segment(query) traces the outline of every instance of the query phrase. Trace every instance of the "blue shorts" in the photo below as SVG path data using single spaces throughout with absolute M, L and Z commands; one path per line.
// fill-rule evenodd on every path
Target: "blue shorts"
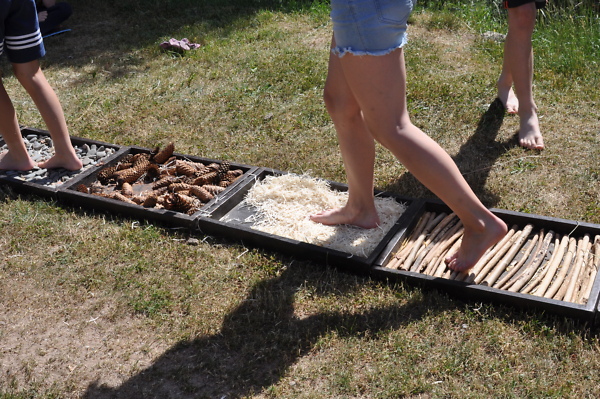
M 385 55 L 396 49 L 404 46 L 407 41 L 407 21 L 417 0 L 331 0 L 331 19 L 333 23 L 333 31 L 336 47 L 332 49 L 333 53 L 341 57 L 348 53 L 355 55 Z
M 45 53 L 43 42 L 39 27 L 36 8 L 34 0 L 0 0 L 0 55 L 5 51 L 11 63 L 26 63 L 41 58 Z

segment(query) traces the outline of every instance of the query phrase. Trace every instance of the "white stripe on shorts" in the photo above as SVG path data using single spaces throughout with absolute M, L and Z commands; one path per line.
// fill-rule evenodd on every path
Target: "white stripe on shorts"
M 5 36 L 6 48 L 12 50 L 20 50 L 39 46 L 43 40 L 39 29 L 35 32 L 27 35 L 15 36 Z

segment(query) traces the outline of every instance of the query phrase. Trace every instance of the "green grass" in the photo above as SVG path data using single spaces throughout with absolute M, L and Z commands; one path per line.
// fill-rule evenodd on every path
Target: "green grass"
M 234 240 L 69 206 L 0 187 L 0 399 L 136 397 L 371 398 L 593 398 L 597 393 L 597 376 L 600 371 L 598 329 L 587 323 L 539 311 L 454 299 L 443 292 L 357 276 L 278 253 L 247 247 Z M 72 135 L 119 144 L 152 147 L 174 141 L 177 152 L 314 175 L 343 183 L 345 177 L 333 126 L 322 101 L 331 31 L 328 2 L 260 0 L 175 0 L 87 2 L 72 0 L 75 12 L 68 24 L 72 32 L 46 40 L 48 53 L 42 62 L 45 74 L 61 99 Z M 540 153 L 519 149 L 514 138 L 519 121 L 494 105 L 495 81 L 501 69 L 502 44 L 482 37 L 488 31 L 506 33 L 506 14 L 494 1 L 420 1 L 411 19 L 406 57 L 408 73 L 408 105 L 412 120 L 451 153 L 469 183 L 487 206 L 600 224 L 598 73 L 599 25 L 595 2 L 553 2 L 539 18 L 534 38 L 535 66 L 534 91 L 547 148 Z M 377 188 L 412 197 L 434 197 L 387 152 L 378 146 L 375 179 Z M 43 121 L 2 60 L 3 79 L 23 125 L 45 129 Z M 202 48 L 182 55 L 159 50 L 158 43 L 173 36 L 201 43 Z

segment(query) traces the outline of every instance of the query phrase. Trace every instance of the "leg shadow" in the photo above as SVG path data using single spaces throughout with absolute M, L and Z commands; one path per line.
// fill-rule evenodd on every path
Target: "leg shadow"
M 418 319 L 431 312 L 432 306 L 426 303 L 427 298 L 415 300 L 403 306 L 394 305 L 372 308 L 362 313 L 324 312 L 303 318 L 294 314 L 294 296 L 300 287 L 310 284 L 321 287 L 317 295 L 338 294 L 345 289 L 344 282 L 328 284 L 307 280 L 306 268 L 287 268 L 279 277 L 257 283 L 243 302 L 225 318 L 218 334 L 178 343 L 166 352 L 152 365 L 134 376 L 117 388 L 111 388 L 94 383 L 89 386 L 83 397 L 87 399 L 122 398 L 236 398 L 254 394 L 279 381 L 293 364 L 309 352 L 322 336 L 334 331 L 339 336 L 368 336 L 384 329 L 397 328 Z
M 513 139 L 505 142 L 499 142 L 495 141 L 505 116 L 505 110 L 500 100 L 496 98 L 490 105 L 486 112 L 481 116 L 474 134 L 461 147 L 458 153 L 453 158 L 465 178 L 473 190 L 484 204 L 488 207 L 494 207 L 499 201 L 497 195 L 486 189 L 486 181 L 492 168 L 499 157 L 507 151 L 513 144 Z M 395 182 L 387 187 L 386 190 L 417 198 L 436 197 L 409 173 L 405 173 Z

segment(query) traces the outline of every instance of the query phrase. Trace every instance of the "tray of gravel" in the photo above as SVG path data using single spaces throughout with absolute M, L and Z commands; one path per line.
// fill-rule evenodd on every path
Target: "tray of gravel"
M 215 206 L 248 175 L 258 168 L 237 163 L 175 153 L 173 143 L 162 148 L 151 149 L 133 146 L 128 148 L 101 168 L 96 169 L 78 181 L 64 185 L 58 193 L 59 200 L 64 203 L 85 208 L 113 213 L 144 220 L 154 221 L 177 227 L 195 228 L 197 218 Z
M 413 218 L 418 201 L 383 192 L 375 192 L 376 204 L 381 221 L 379 227 L 366 229 L 350 226 L 327 226 L 311 221 L 307 216 L 324 210 L 344 205 L 347 198 L 347 186 L 343 184 L 265 168 L 260 168 L 252 179 L 245 179 L 239 187 L 207 214 L 200 216 L 197 227 L 204 233 L 219 235 L 235 240 L 240 240 L 246 244 L 276 251 L 349 270 L 366 272 L 378 255 L 390 245 L 389 240 L 405 228 Z
M 405 281 L 425 287 L 433 288 L 472 300 L 507 304 L 523 309 L 537 309 L 571 318 L 598 322 L 598 308 L 600 293 L 600 276 L 597 269 L 600 264 L 600 225 L 498 209 L 491 210 L 508 225 L 509 232 L 501 241 L 490 249 L 468 273 L 454 273 L 446 267 L 443 260 L 445 256 L 456 251 L 462 237 L 461 224 L 448 207 L 438 200 L 423 200 L 417 217 L 410 224 L 400 240 L 394 239 L 395 244 L 376 261 L 371 271 L 371 276 L 390 281 Z
M 82 170 L 70 171 L 61 168 L 53 169 L 35 168 L 29 171 L 22 171 L 0 170 L 0 182 L 9 185 L 16 191 L 56 198 L 57 191 L 68 182 L 76 181 L 90 171 L 107 163 L 122 152 L 124 147 L 99 141 L 71 136 L 71 142 L 83 164 Z M 30 155 L 35 162 L 39 162 L 50 157 L 53 153 L 53 146 L 49 131 L 25 127 L 21 127 L 21 133 Z M 0 140 L 0 152 L 7 150 L 5 143 Z

